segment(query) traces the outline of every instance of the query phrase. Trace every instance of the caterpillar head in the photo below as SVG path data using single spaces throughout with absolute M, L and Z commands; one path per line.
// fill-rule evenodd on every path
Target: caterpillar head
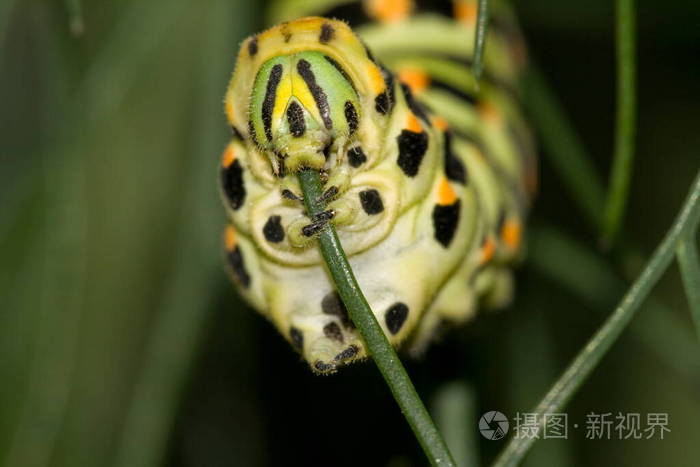
M 327 55 L 316 51 L 304 51 L 299 53 L 275 57 L 264 63 L 257 74 L 252 90 L 249 109 L 249 130 L 254 141 L 268 153 L 284 159 L 286 169 L 293 172 L 302 167 L 321 169 L 325 165 L 327 153 L 335 146 L 342 146 L 358 127 L 360 115 L 360 105 L 358 94 L 338 63 Z
M 391 89 L 381 68 L 373 60 L 360 40 L 345 23 L 323 18 L 311 17 L 284 23 L 246 40 L 240 50 L 235 71 L 226 96 L 225 107 L 231 125 L 263 154 L 270 160 L 272 170 L 278 175 L 299 170 L 304 167 L 330 170 L 344 155 L 354 141 L 362 143 L 369 160 L 374 153 L 379 154 L 378 135 L 387 123 Z

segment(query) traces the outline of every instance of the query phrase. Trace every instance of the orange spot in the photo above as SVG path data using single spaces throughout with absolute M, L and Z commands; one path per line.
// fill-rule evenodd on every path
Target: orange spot
M 490 123 L 495 124 L 500 123 L 501 119 L 501 115 L 499 110 L 495 106 L 490 103 L 486 101 L 482 101 L 478 108 L 480 113 L 485 120 Z
M 233 144 L 229 144 L 225 150 L 222 156 L 222 167 L 227 168 L 234 162 L 235 158 L 235 154 Z
M 414 93 L 418 94 L 425 90 L 430 84 L 430 77 L 424 70 L 417 68 L 404 68 L 398 71 L 398 75 L 400 80 L 409 86 Z
M 375 64 L 370 62 L 368 69 L 368 75 L 373 91 L 377 94 L 379 94 L 385 90 L 386 85 L 381 71 Z
M 438 203 L 441 205 L 451 205 L 457 200 L 457 196 L 447 179 L 443 177 L 440 183 L 438 190 Z
M 493 257 L 495 252 L 496 246 L 495 242 L 491 235 L 488 235 L 485 239 L 481 248 L 481 254 L 479 260 L 479 264 L 482 265 L 490 261 Z
M 224 241 L 225 247 L 227 251 L 231 251 L 235 249 L 236 243 L 236 235 L 234 227 L 228 224 L 225 229 L 224 236 Z
M 503 242 L 507 245 L 510 250 L 515 251 L 519 248 L 521 240 L 522 232 L 521 226 L 519 221 L 514 219 L 510 219 L 505 222 L 502 228 L 501 235 Z
M 370 17 L 377 19 L 383 22 L 395 22 L 403 20 L 409 16 L 414 6 L 412 0 L 365 0 L 365 9 Z
M 467 0 L 458 0 L 454 2 L 454 17 L 461 23 L 472 26 L 476 25 L 477 13 L 477 7 L 476 2 Z
M 423 128 L 420 122 L 417 117 L 413 113 L 409 113 L 407 121 L 407 129 L 412 132 L 419 133 L 423 131 Z
M 448 122 L 443 118 L 439 116 L 435 116 L 433 120 L 434 125 L 439 129 L 443 131 L 448 130 L 449 126 Z

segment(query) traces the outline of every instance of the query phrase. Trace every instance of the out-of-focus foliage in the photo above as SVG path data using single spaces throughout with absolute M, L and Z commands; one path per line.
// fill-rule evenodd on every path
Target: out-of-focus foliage
M 85 33 L 72 38 L 63 2 L 5 0 L 0 6 L 0 263 L 0 466 L 288 465 L 423 465 L 421 452 L 372 364 L 355 366 L 327 379 L 313 376 L 267 323 L 242 305 L 229 286 L 220 262 L 219 241 L 223 221 L 215 180 L 219 153 L 229 139 L 220 104 L 241 38 L 262 27 L 262 2 L 240 0 L 83 2 Z M 481 316 L 472 324 L 450 332 L 420 360 L 408 365 L 420 393 L 435 400 L 434 409 L 448 440 L 463 439 L 469 450 L 453 449 L 461 458 L 489 462 L 504 444 L 479 437 L 476 418 L 488 409 L 511 415 L 528 411 L 611 309 L 642 262 L 623 254 L 626 248 L 648 253 L 671 222 L 700 161 L 700 63 L 695 52 L 700 39 L 700 5 L 689 0 L 665 5 L 645 0 L 639 3 L 639 132 L 629 211 L 619 251 L 599 253 L 596 236 L 573 205 L 564 185 L 545 162 L 542 168 L 542 189 L 533 214 L 532 258 L 520 270 L 516 303 L 506 311 Z M 694 434 L 700 416 L 698 351 L 680 280 L 676 273 L 669 274 L 649 304 L 574 399 L 569 411 L 570 439 L 538 442 L 527 461 L 527 465 L 693 465 L 700 457 Z M 564 2 L 515 2 L 534 56 L 579 132 L 603 181 L 609 169 L 614 116 L 613 9 L 610 1 Z M 585 440 L 586 413 L 668 412 L 671 431 L 664 440 Z M 444 404 L 472 417 L 460 428 Z

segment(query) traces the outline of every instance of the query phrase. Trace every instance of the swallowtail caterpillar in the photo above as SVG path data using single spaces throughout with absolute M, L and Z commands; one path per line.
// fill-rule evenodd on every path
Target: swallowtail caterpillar
M 366 355 L 363 344 L 330 279 L 313 237 L 328 222 L 333 222 L 365 296 L 391 343 L 418 352 L 426 346 L 442 322 L 462 323 L 472 317 L 479 305 L 502 306 L 512 297 L 511 265 L 521 254 L 523 221 L 536 176 L 531 138 L 517 105 L 517 78 L 524 53 L 516 28 L 504 12 L 500 26 L 494 20 L 489 37 L 485 76 L 478 92 L 470 78 L 469 62 L 474 31 L 476 4 L 464 0 L 455 2 L 456 19 L 434 15 L 412 15 L 412 2 L 366 2 L 367 10 L 378 23 L 365 25 L 363 35 L 367 45 L 345 22 L 314 16 L 285 22 L 247 39 L 242 45 L 225 99 L 225 112 L 234 135 L 224 153 L 220 169 L 221 192 L 229 219 L 224 235 L 227 263 L 236 287 L 252 306 L 269 319 L 316 372 L 327 373 Z M 312 219 L 306 215 L 296 174 L 302 168 L 320 169 L 329 210 Z

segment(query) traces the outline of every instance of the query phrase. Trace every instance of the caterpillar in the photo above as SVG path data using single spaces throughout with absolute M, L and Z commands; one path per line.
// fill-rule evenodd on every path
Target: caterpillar
M 412 1 L 364 1 L 358 33 L 341 20 L 312 16 L 286 21 L 243 41 L 225 98 L 225 114 L 234 134 L 220 161 L 220 190 L 229 220 L 223 236 L 227 267 L 240 294 L 277 328 L 317 373 L 332 373 L 343 365 L 367 356 L 364 345 L 331 281 L 313 238 L 329 222 L 334 224 L 362 290 L 390 342 L 420 354 L 445 322 L 462 323 L 471 318 L 479 306 L 501 307 L 512 298 L 512 264 L 522 256 L 523 223 L 536 183 L 534 144 L 518 105 L 517 81 L 524 62 L 524 48 L 515 23 L 506 7 L 494 6 L 483 77 L 478 92 L 470 68 L 476 13 L 475 1 L 457 0 L 448 16 L 439 11 L 423 13 Z M 321 171 L 328 210 L 313 218 L 307 217 L 296 173 L 305 167 Z

